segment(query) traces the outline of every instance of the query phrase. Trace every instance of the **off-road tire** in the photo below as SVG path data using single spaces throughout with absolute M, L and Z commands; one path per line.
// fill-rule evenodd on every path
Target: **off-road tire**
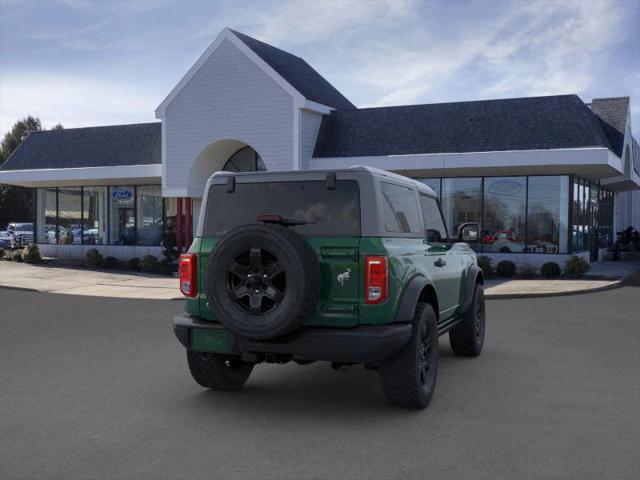
M 485 326 L 485 303 L 484 292 L 482 284 L 476 282 L 473 294 L 473 300 L 468 312 L 465 313 L 461 322 L 449 332 L 449 336 L 451 348 L 455 354 L 459 355 L 472 357 L 480 355 L 484 344 Z
M 422 409 L 428 405 L 434 393 L 437 376 L 438 364 L 438 336 L 436 315 L 431 305 L 426 303 L 420 303 L 416 308 L 413 323 L 413 332 L 410 341 L 398 355 L 380 364 L 379 371 L 382 390 L 385 397 L 389 403 L 406 408 Z M 429 367 L 425 374 L 422 368 L 421 357 L 423 341 L 428 336 L 429 354 Z
M 238 358 L 233 356 L 191 351 L 187 351 L 188 364 L 192 376 L 197 383 L 203 387 L 215 390 L 235 390 L 239 389 L 246 383 L 253 369 L 253 364 L 242 363 Z
M 209 258 L 206 271 L 206 294 L 215 317 L 232 331 L 241 336 L 256 340 L 265 340 L 279 337 L 298 329 L 316 310 L 320 296 L 321 281 L 320 268 L 317 256 L 304 237 L 285 226 L 269 224 L 250 224 L 235 228 L 222 237 L 213 250 Z M 273 256 L 280 263 L 286 279 L 286 285 L 281 293 L 281 300 L 272 310 L 262 313 L 256 314 L 247 310 L 231 297 L 228 286 L 228 276 L 231 267 L 243 252 L 257 250 Z

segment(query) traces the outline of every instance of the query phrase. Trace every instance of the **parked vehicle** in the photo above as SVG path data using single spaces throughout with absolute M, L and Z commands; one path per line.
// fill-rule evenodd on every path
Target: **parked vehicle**
M 186 349 L 190 372 L 198 384 L 218 391 L 240 388 L 247 380 L 254 366 L 262 362 L 307 364 L 317 360 L 331 361 L 333 367 L 341 371 L 359 362 L 379 372 L 383 393 L 390 402 L 403 407 L 425 408 L 434 392 L 438 366 L 438 337 L 448 332 L 453 352 L 474 357 L 482 352 L 485 328 L 485 314 L 482 273 L 468 244 L 450 240 L 434 191 L 419 182 L 387 172 L 362 166 L 344 170 L 243 173 L 217 172 L 208 181 L 203 201 L 204 213 L 189 251 L 180 257 L 180 288 L 186 299 L 185 313 L 174 319 L 174 333 Z M 461 225 L 458 240 L 477 241 L 480 236 L 477 223 Z
M 8 224 L 4 237 L 0 242 L 3 244 L 8 244 L 7 247 L 13 249 L 21 248 L 33 242 L 34 238 L 33 231 L 33 223 L 16 223 L 12 222 Z

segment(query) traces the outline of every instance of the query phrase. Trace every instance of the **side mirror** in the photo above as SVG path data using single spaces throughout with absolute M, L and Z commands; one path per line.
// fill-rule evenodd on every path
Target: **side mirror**
M 460 225 L 458 229 L 458 237 L 459 241 L 464 242 L 477 242 L 479 239 L 479 224 L 474 222 L 468 222 Z

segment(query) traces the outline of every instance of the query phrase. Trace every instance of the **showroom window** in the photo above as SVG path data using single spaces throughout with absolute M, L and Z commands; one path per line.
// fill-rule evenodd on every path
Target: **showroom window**
M 418 206 L 415 191 L 407 187 L 386 182 L 381 182 L 383 219 L 384 217 L 385 227 L 388 232 L 403 233 L 420 233 L 420 223 Z
M 160 185 L 152 185 L 150 186 L 141 186 L 137 187 L 137 206 L 136 210 L 137 214 L 136 222 L 137 226 L 137 245 L 160 245 L 162 241 L 163 229 L 163 201 L 161 189 Z
M 36 190 L 36 242 L 41 243 L 68 245 L 132 245 L 161 246 L 163 242 L 163 232 L 175 234 L 176 206 L 176 198 L 163 199 L 160 185 L 147 185 L 145 186 L 101 186 L 79 187 L 42 188 Z
M 82 209 L 82 191 L 80 187 L 71 187 L 67 188 L 58 188 L 58 244 L 65 245 L 78 245 L 82 243 L 81 209 Z
M 173 237 L 173 239 L 177 239 L 177 198 L 172 197 L 164 199 L 164 234 L 165 236 L 169 235 Z
M 109 188 L 110 213 L 109 218 L 109 244 L 114 245 L 136 245 L 135 200 L 135 186 L 118 186 Z
M 441 205 L 446 224 L 449 229 L 449 236 L 453 238 L 457 238 L 457 230 L 460 225 L 467 222 L 481 222 L 482 208 L 482 178 L 442 178 L 442 184 Z M 471 247 L 475 250 L 479 250 L 479 243 L 470 243 Z
M 83 228 L 82 239 L 83 244 L 96 245 L 107 244 L 107 223 L 106 219 L 107 211 L 107 187 L 83 187 L 83 219 L 82 224 Z
M 525 221 L 526 217 L 526 177 L 487 177 L 484 181 L 484 214 L 482 242 L 482 251 L 490 253 L 526 253 Z
M 529 176 L 528 181 L 527 214 L 527 251 L 531 253 L 567 253 L 568 215 L 569 177 L 565 176 Z
M 455 237 L 460 224 L 466 222 L 479 222 L 481 228 L 483 245 L 476 243 L 470 244 L 476 251 L 489 253 L 503 251 L 527 253 L 567 253 L 571 248 L 587 249 L 587 233 L 589 229 L 589 200 L 585 181 L 567 176 L 538 176 L 520 177 L 511 177 L 455 178 L 431 178 L 418 180 L 440 192 L 442 209 L 451 237 Z M 611 241 L 607 225 L 612 223 L 612 193 L 604 193 L 601 188 L 597 189 L 601 204 L 594 210 L 591 206 L 591 218 L 600 218 L 598 225 L 603 225 L 599 241 L 604 244 Z M 569 230 L 570 212 L 573 223 Z
M 43 244 L 55 244 L 57 241 L 57 192 L 56 188 L 42 188 L 37 190 L 36 203 L 36 242 Z

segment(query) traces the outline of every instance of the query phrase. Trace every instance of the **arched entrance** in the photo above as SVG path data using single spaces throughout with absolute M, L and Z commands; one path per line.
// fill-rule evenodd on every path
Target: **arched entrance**
M 259 153 L 249 144 L 240 140 L 232 139 L 225 139 L 216 141 L 207 146 L 199 153 L 193 163 L 189 174 L 188 189 L 190 197 L 198 198 L 202 198 L 203 193 L 206 182 L 213 173 L 224 170 L 237 172 L 244 171 L 259 171 L 266 170 L 265 165 Z
M 222 171 L 239 172 L 267 171 L 263 161 L 257 152 L 251 146 L 246 146 L 237 151 L 230 157 L 222 168 Z
M 201 200 L 203 196 L 206 183 L 210 176 L 218 171 L 244 172 L 259 171 L 266 171 L 266 166 L 260 155 L 255 149 L 245 142 L 233 139 L 226 139 L 213 142 L 202 150 L 197 156 L 193 163 L 189 174 L 188 185 L 188 197 L 177 198 L 177 216 L 176 221 L 177 245 L 179 252 L 191 244 L 194 229 L 201 207 Z

